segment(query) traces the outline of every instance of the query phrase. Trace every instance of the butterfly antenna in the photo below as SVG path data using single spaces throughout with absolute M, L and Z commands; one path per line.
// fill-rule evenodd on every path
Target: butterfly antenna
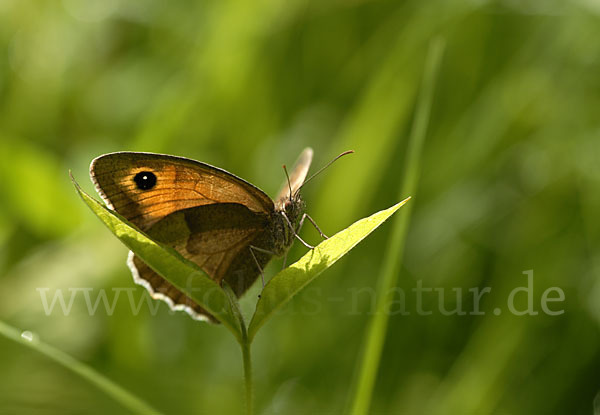
M 285 164 L 284 163 L 283 167 L 287 180 L 289 188 L 289 195 L 290 201 L 292 198 L 292 191 L 290 179 L 287 169 Z
M 336 161 L 343 156 L 354 153 L 354 151 L 353 150 L 349 150 L 340 154 L 316 172 L 303 182 L 303 184 L 297 189 L 296 193 L 298 193 L 301 188 L 318 175 Z

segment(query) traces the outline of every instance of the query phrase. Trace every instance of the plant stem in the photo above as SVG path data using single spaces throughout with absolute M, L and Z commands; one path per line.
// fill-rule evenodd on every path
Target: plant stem
M 251 346 L 252 340 L 248 335 L 247 327 L 245 321 L 235 294 L 229 285 L 225 284 L 224 289 L 228 296 L 232 313 L 237 319 L 239 324 L 238 329 L 234 333 L 240 333 L 240 337 L 236 336 L 241 348 L 243 364 L 245 390 L 246 412 L 248 415 L 252 415 L 253 411 L 253 390 L 252 375 L 251 352 Z
M 376 311 L 370 322 L 362 358 L 354 388 L 355 393 L 352 401 L 351 414 L 356 415 L 368 414 L 379 365 L 389 318 L 389 308 L 393 298 L 393 288 L 397 281 L 403 252 L 406 233 L 410 219 L 412 204 L 410 202 L 395 221 L 385 255 L 380 282 L 377 292 Z M 435 80 L 443 49 L 443 43 L 439 38 L 432 42 L 428 52 L 422 86 L 418 101 L 414 124 L 408 144 L 405 176 L 400 188 L 400 195 L 414 195 L 419 175 L 422 150 L 428 124 Z
M 253 391 L 252 374 L 251 351 L 251 345 L 250 341 L 246 335 L 241 343 L 243 363 L 244 373 L 245 386 L 246 408 L 246 412 L 248 415 L 252 415 L 253 411 Z

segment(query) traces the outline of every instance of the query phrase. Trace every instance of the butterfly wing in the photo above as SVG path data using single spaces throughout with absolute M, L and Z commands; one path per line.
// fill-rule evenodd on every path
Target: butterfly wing
M 90 173 L 99 193 L 108 205 L 155 239 L 174 248 L 183 256 L 199 265 L 209 276 L 219 283 L 225 280 L 232 286 L 237 295 L 241 295 L 254 281 L 260 271 L 250 253 L 249 245 L 269 247 L 268 220 L 274 209 L 273 201 L 261 190 L 247 182 L 221 169 L 185 158 L 149 153 L 119 152 L 101 156 L 92 161 Z M 146 287 L 154 297 L 165 300 L 173 309 L 184 309 L 195 318 L 206 319 L 205 311 L 130 252 L 129 263 L 136 282 Z M 257 258 L 261 267 L 267 263 L 271 256 L 260 254 Z
M 260 271 L 272 257 L 264 252 L 250 252 L 250 245 L 267 250 L 271 239 L 268 230 L 268 217 L 252 212 L 243 205 L 230 203 L 223 203 L 194 207 L 171 213 L 151 226 L 147 232 L 152 238 L 174 248 L 187 259 L 194 262 L 213 279 L 218 282 L 226 281 L 239 297 L 249 288 L 259 275 Z M 137 283 L 146 286 L 155 298 L 163 299 L 175 309 L 181 308 L 197 319 L 212 318 L 209 314 L 188 297 L 155 272 L 131 252 L 128 263 Z M 189 289 L 194 290 L 195 276 L 191 275 L 186 282 Z
M 305 180 L 313 158 L 313 152 L 312 148 L 308 147 L 303 150 L 296 162 L 289 178 L 289 183 L 286 181 L 281 188 L 276 199 L 276 204 L 281 211 L 283 203 L 290 198 L 290 188 L 292 195 L 301 187 Z
M 273 201 L 261 190 L 240 178 L 226 171 L 210 165 L 185 158 L 159 154 L 131 152 L 118 152 L 100 156 L 91 162 L 90 173 L 98 192 L 107 204 L 141 229 L 145 230 L 170 213 L 187 208 L 218 203 L 239 203 L 254 212 L 269 213 L 274 209 Z M 149 189 L 142 189 L 136 181 L 136 175 L 147 173 L 155 175 L 155 184 Z

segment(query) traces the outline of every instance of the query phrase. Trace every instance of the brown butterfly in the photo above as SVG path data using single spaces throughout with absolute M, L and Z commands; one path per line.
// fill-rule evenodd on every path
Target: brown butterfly
M 272 257 L 284 255 L 296 238 L 311 249 L 297 234 L 306 217 L 310 220 L 322 236 L 326 238 L 312 219 L 304 211 L 305 205 L 299 192 L 305 181 L 313 154 L 312 149 L 307 148 L 301 154 L 290 176 L 274 201 L 257 187 L 222 169 L 190 159 L 168 155 L 136 152 L 119 152 L 102 155 L 91 162 L 90 174 L 98 192 L 108 206 L 116 211 L 154 239 L 177 250 L 181 255 L 197 264 L 208 276 L 220 284 L 226 282 L 239 297 L 252 285 Z M 128 260 L 135 282 L 146 287 L 153 297 L 167 302 L 172 309 L 185 311 L 195 319 L 215 321 L 209 313 L 153 270 L 131 251 Z

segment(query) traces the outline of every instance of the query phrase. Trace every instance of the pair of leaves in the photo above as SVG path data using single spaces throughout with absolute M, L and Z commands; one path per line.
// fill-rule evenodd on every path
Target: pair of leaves
M 303 288 L 360 242 L 407 202 L 407 199 L 387 209 L 360 220 L 320 244 L 297 261 L 274 276 L 264 288 L 251 321 L 247 329 L 239 310 L 236 297 L 230 292 L 223 289 L 211 279 L 195 264 L 182 257 L 178 252 L 151 239 L 115 211 L 111 210 L 85 193 L 73 179 L 76 188 L 81 198 L 118 239 L 158 273 L 200 305 L 205 308 L 226 327 L 232 332 L 239 342 L 252 341 L 258 330 L 269 318 Z M 186 282 L 191 274 L 195 277 L 194 289 L 190 291 Z

